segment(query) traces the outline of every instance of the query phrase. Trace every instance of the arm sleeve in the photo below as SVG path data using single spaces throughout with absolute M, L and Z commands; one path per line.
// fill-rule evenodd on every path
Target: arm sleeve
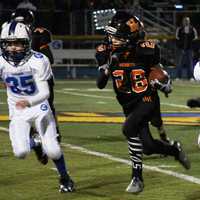
M 198 81 L 200 81 L 200 64 L 198 61 L 196 65 L 195 65 L 193 74 L 195 79 Z
M 39 81 L 45 81 L 49 79 L 53 76 L 52 70 L 51 69 L 51 65 L 49 60 L 45 55 L 44 58 L 41 62 L 36 69 L 35 75 L 35 79 Z
M 49 98 L 49 91 L 48 82 L 46 81 L 37 81 L 36 84 L 38 89 L 38 93 L 34 96 L 29 97 L 28 100 L 30 104 L 30 106 L 33 106 L 38 104 L 44 101 L 44 100 Z

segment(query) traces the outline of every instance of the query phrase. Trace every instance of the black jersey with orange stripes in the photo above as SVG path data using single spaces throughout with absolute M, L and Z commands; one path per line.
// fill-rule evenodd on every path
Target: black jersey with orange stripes
M 49 44 L 51 41 L 51 32 L 47 29 L 43 27 L 38 27 L 34 29 L 32 33 L 32 49 L 36 51 L 40 52 L 47 56 L 49 59 L 51 64 L 55 63 L 54 62 L 53 54 L 52 53 L 50 49 Z
M 118 101 L 122 105 L 133 103 L 140 100 L 147 101 L 152 101 L 155 95 L 155 91 L 150 87 L 148 80 L 148 76 L 150 69 L 150 67 L 160 62 L 160 55 L 159 48 L 153 41 L 144 40 L 137 43 L 135 47 L 130 47 L 122 50 L 118 49 L 113 51 L 112 54 L 111 62 L 109 66 L 110 74 L 112 78 L 113 82 L 113 87 L 117 96 Z

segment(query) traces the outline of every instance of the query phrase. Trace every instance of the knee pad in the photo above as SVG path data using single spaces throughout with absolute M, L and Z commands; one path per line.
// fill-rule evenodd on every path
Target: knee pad
M 43 144 L 43 146 L 44 150 L 48 157 L 54 160 L 55 160 L 59 159 L 62 154 L 61 148 L 56 138 L 54 139 L 49 140 L 49 139 L 45 141 L 44 139 Z
M 62 153 L 60 149 L 54 150 L 56 149 L 51 150 L 53 149 L 49 150 L 51 149 L 47 150 L 47 152 L 46 153 L 49 158 L 53 160 L 57 160 L 61 157 Z

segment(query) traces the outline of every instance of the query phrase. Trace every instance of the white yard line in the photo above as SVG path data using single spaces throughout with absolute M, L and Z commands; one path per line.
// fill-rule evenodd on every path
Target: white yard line
M 67 94 L 77 96 L 89 97 L 94 98 L 110 99 L 117 99 L 114 97 L 110 96 L 106 96 L 96 95 L 88 94 L 77 92 L 65 91 L 67 90 L 64 89 L 60 90 L 55 90 L 55 92 L 63 94 Z M 188 106 L 179 104 L 167 103 L 162 102 L 161 105 L 164 105 L 174 107 L 184 108 L 191 109 Z
M 179 104 L 167 103 L 160 103 L 161 105 L 165 105 L 173 107 L 185 108 L 190 109 L 192 108 L 187 107 L 189 106 Z
M 131 165 L 131 162 L 129 160 L 123 159 L 116 157 L 115 157 L 111 155 L 99 152 L 89 150 L 85 148 L 79 146 L 68 144 L 66 144 L 62 143 L 62 146 L 67 147 L 71 149 L 79 151 L 87 154 L 96 156 L 101 157 L 114 161 L 122 163 L 129 165 Z M 186 181 L 198 184 L 200 184 L 200 179 L 192 176 L 186 175 L 181 173 L 173 172 L 175 171 L 161 169 L 155 166 L 151 166 L 143 164 L 145 165 L 143 165 L 144 169 L 145 169 L 158 172 L 172 176 L 179 178 Z
M 9 129 L 4 127 L 0 127 L 0 131 L 3 131 L 7 133 L 9 132 Z
M 92 151 L 82 147 L 70 144 L 62 143 L 62 146 L 65 147 L 90 155 L 91 155 L 114 161 L 125 164 L 130 165 L 131 165 L 130 161 L 125 159 L 118 158 L 108 154 L 95 151 Z M 148 170 L 157 172 L 165 174 L 176 177 L 183 180 L 197 184 L 200 184 L 200 179 L 192 176 L 187 175 L 180 173 L 175 172 L 170 170 L 160 169 L 159 167 L 146 165 L 144 163 L 143 167 Z M 8 132 L 8 129 L 3 127 L 0 127 L 0 130 L 7 132 Z M 55 168 L 51 168 L 52 170 L 56 170 Z
M 84 94 L 86 93 L 82 94 L 84 93 L 73 92 L 61 90 L 55 90 L 55 92 L 63 94 L 68 94 L 76 96 L 80 96 L 89 97 L 96 98 L 111 99 L 115 99 L 115 97 L 107 96 L 94 95 L 88 94 Z

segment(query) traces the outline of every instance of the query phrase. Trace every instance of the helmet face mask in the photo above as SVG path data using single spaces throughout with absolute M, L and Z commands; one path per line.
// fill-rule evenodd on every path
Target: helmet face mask
M 12 64 L 19 65 L 23 64 L 27 59 L 31 53 L 31 42 L 29 30 L 27 26 L 21 23 L 13 22 L 12 22 L 4 25 L 2 29 L 0 43 L 0 47 L 2 51 L 2 55 L 6 61 L 7 61 Z

